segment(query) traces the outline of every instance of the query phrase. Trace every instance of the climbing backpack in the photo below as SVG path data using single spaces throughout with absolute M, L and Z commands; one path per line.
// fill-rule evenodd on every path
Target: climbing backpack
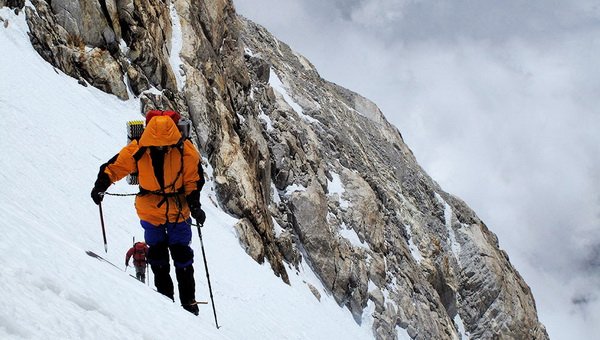
M 145 262 L 146 258 L 146 246 L 145 244 L 141 242 L 137 242 L 134 246 L 134 250 L 133 257 L 134 260 L 140 262 Z

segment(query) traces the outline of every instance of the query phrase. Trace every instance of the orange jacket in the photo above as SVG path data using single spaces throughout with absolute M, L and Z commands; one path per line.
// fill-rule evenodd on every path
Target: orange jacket
M 169 222 L 181 222 L 189 218 L 190 212 L 185 197 L 194 191 L 200 191 L 204 183 L 204 179 L 199 152 L 190 140 L 186 140 L 178 146 L 181 135 L 172 119 L 167 116 L 158 116 L 151 119 L 139 140 L 132 141 L 107 163 L 102 166 L 100 170 L 107 174 L 112 184 L 129 174 L 137 172 L 140 186 L 140 194 L 136 197 L 135 205 L 139 218 L 155 225 L 159 225 Z M 161 187 L 154 171 L 151 147 L 164 147 L 163 176 L 164 189 Z

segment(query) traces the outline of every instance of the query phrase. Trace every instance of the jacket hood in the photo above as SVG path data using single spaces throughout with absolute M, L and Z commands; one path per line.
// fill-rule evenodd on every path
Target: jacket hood
M 139 141 L 139 146 L 168 146 L 177 144 L 182 136 L 172 119 L 168 116 L 157 116 L 152 118 L 146 127 Z

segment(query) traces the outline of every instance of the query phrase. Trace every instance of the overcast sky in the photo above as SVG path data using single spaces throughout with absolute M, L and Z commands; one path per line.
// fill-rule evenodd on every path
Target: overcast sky
M 575 1 L 407 0 L 234 0 L 238 12 L 260 24 L 313 62 L 323 77 L 366 96 L 375 102 L 391 122 L 397 126 L 420 163 L 444 189 L 464 199 L 499 237 L 501 248 L 507 250 L 513 263 L 531 286 L 537 301 L 540 316 L 553 339 L 574 339 L 597 335 L 600 316 L 600 129 L 600 1 Z

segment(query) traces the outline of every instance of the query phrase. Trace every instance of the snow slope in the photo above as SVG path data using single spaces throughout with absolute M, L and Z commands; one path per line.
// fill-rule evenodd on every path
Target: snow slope
M 291 287 L 272 274 L 269 264 L 259 265 L 250 258 L 239 245 L 233 226 L 236 220 L 215 206 L 209 196 L 214 194 L 210 180 L 202 193 L 202 202 L 207 215 L 203 236 L 220 328 L 216 330 L 210 304 L 201 306 L 200 317 L 195 317 L 151 288 L 131 278 L 124 270 L 124 256 L 132 241 L 142 239 L 143 234 L 133 207 L 133 197 L 106 197 L 103 206 L 109 253 L 104 252 L 98 209 L 89 196 L 99 166 L 115 154 L 125 143 L 125 121 L 141 118 L 137 100 L 123 101 L 91 87 L 84 87 L 43 61 L 29 43 L 24 14 L 17 16 L 6 8 L 1 8 L 0 15 L 9 25 L 0 27 L 0 228 L 0 339 L 120 339 L 137 337 L 147 339 L 183 338 L 228 339 L 372 339 L 370 315 L 366 312 L 361 326 L 356 323 L 347 309 L 339 307 L 305 264 L 300 272 L 290 269 Z M 198 237 L 194 231 L 192 246 L 196 253 L 195 271 L 198 300 L 210 300 Z M 115 193 L 132 193 L 137 189 L 121 181 L 108 190 Z M 110 260 L 117 268 L 85 255 L 86 250 L 94 251 Z M 320 302 L 310 291 L 307 282 L 315 286 L 322 293 Z

